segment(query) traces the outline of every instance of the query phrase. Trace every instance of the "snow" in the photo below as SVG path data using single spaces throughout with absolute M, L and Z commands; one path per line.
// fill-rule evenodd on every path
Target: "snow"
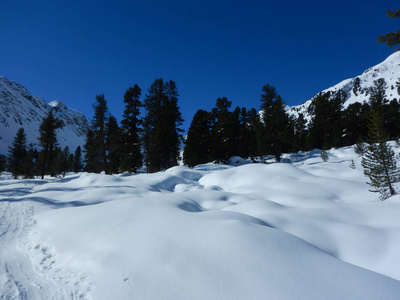
M 52 108 L 55 112 L 55 116 L 63 122 L 64 126 L 57 130 L 57 136 L 58 142 L 61 148 L 68 146 L 72 154 L 78 146 L 83 147 L 85 140 L 87 131 L 89 127 L 89 123 L 85 116 L 80 112 L 66 107 L 61 101 L 54 101 L 48 104 L 42 99 L 36 96 L 32 96 L 25 87 L 18 83 L 7 79 L 3 76 L 0 76 L 0 154 L 7 155 L 9 149 L 19 128 L 23 127 L 27 136 L 27 145 L 32 144 L 34 149 L 38 149 L 39 127 L 44 118 Z
M 367 91 L 372 87 L 374 87 L 374 81 L 381 78 L 385 80 L 386 84 L 386 97 L 389 102 L 394 99 L 400 100 L 400 88 L 396 87 L 400 77 L 400 51 L 397 51 L 388 57 L 382 62 L 368 69 L 358 76 L 357 76 L 360 80 L 360 87 L 363 92 L 354 93 L 353 89 L 356 77 L 344 80 L 341 82 L 333 86 L 322 91 L 321 93 L 334 92 L 342 89 L 346 94 L 346 100 L 343 106 L 346 108 L 351 104 L 358 102 L 359 103 L 368 102 L 370 95 Z M 299 113 L 303 113 L 303 114 L 307 121 L 311 121 L 311 116 L 308 111 L 308 109 L 313 99 L 310 99 L 300 105 L 287 107 L 287 111 L 298 118 Z
M 10 174 L 3 174 L 0 183 L 0 299 L 397 299 L 400 294 L 400 195 L 381 202 L 378 195 L 370 193 L 357 156 L 351 147 L 338 149 L 331 149 L 329 162 L 322 162 L 319 151 L 286 154 L 285 158 L 294 163 L 253 164 L 239 158 L 233 159 L 233 165 L 203 164 L 192 169 L 180 166 L 154 174 L 133 174 L 106 175 L 82 173 L 69 175 L 64 178 L 47 178 L 43 180 L 12 180 Z M 351 160 L 355 160 L 356 170 L 349 167 Z

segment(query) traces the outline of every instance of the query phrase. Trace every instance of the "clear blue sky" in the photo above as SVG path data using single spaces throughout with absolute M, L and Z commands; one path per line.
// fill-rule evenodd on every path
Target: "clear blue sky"
M 233 103 L 233 107 L 240 106 L 260 108 L 261 87 L 266 84 L 274 85 L 288 105 L 301 104 L 320 91 L 348 78 L 361 74 L 364 70 L 384 60 L 394 50 L 376 42 L 377 36 L 399 29 L 399 19 L 389 19 L 384 11 L 399 9 L 394 0 L 365 1 L 357 0 L 304 0 L 300 1 L 238 0 L 225 1 L 155 0 L 108 1 L 102 0 L 41 0 L 0 1 L 0 74 L 27 87 L 32 94 L 42 97 L 46 102 L 60 100 L 70 107 L 83 112 L 90 120 L 94 114 L 92 108 L 96 95 L 104 93 L 111 113 L 120 121 L 124 106 L 122 98 L 125 90 L 136 83 L 142 88 L 143 98 L 152 82 L 157 78 L 176 81 L 180 95 L 179 102 L 187 129 L 195 112 L 199 109 L 211 110 L 217 97 L 227 96 Z

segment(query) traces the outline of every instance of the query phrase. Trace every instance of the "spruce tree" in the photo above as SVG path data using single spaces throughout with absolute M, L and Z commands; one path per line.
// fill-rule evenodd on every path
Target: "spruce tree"
M 368 121 L 369 136 L 368 145 L 368 149 L 362 159 L 361 163 L 364 169 L 364 173 L 370 180 L 370 182 L 366 182 L 371 186 L 370 192 L 380 192 L 380 198 L 382 201 L 396 194 L 393 184 L 400 181 L 400 172 L 397 167 L 394 153 L 387 141 L 388 136 L 383 127 L 381 116 L 375 111 L 371 111 L 370 117 Z
M 98 173 L 101 171 L 100 167 L 102 162 L 100 156 L 101 156 L 99 150 L 95 136 L 95 134 L 93 130 L 89 129 L 86 135 L 86 138 L 84 146 L 84 150 L 85 156 L 84 154 L 85 171 L 88 172 L 94 173 Z
M 24 128 L 21 127 L 17 132 L 11 147 L 9 147 L 9 154 L 8 158 L 9 164 L 8 162 L 10 172 L 11 172 L 16 180 L 24 171 L 24 166 L 27 154 L 26 145 L 26 134 Z
M 232 102 L 225 97 L 217 98 L 215 107 L 212 110 L 212 128 L 211 133 L 212 141 L 212 145 L 211 149 L 212 153 L 212 158 L 218 162 L 225 162 L 234 154 L 232 153 L 234 140 L 232 128 L 232 113 L 228 110 L 231 106 Z
M 41 155 L 41 178 L 44 179 L 45 172 L 49 172 L 51 176 L 56 176 L 55 163 L 55 151 L 57 144 L 57 137 L 56 130 L 62 127 L 63 125 L 62 121 L 55 117 L 52 110 L 50 110 L 46 117 L 44 117 L 39 129 L 40 136 L 39 137 L 39 141 L 42 148 Z
M 118 123 L 115 117 L 111 115 L 108 119 L 106 126 L 106 143 L 107 157 L 106 174 L 114 174 L 119 173 L 119 169 L 121 162 L 122 157 L 121 152 L 121 139 L 122 141 L 121 135 L 121 131 L 118 125 Z
M 109 115 L 107 103 L 104 94 L 96 95 L 96 102 L 93 106 L 94 110 L 95 110 L 94 117 L 92 121 L 92 125 L 94 136 L 94 142 L 98 150 L 99 158 L 97 169 L 97 172 L 104 171 L 106 170 L 107 159 L 106 146 L 106 123 L 107 125 Z
M 199 109 L 194 116 L 188 131 L 187 138 L 185 142 L 185 146 L 183 156 L 183 162 L 190 167 L 193 167 L 199 164 L 207 163 L 211 161 L 211 115 L 209 112 Z
M 140 118 L 140 108 L 142 105 L 140 101 L 141 90 L 137 84 L 127 90 L 124 95 L 125 110 L 124 110 L 122 123 L 122 134 L 123 146 L 121 150 L 122 154 L 121 171 L 137 172 L 135 171 L 142 166 L 142 156 L 140 144 L 140 133 L 141 131 L 140 126 L 142 122 Z
M 293 137 L 293 130 L 294 132 L 293 124 L 285 109 L 285 103 L 282 98 L 282 97 L 277 94 L 275 87 L 266 84 L 262 89 L 261 100 L 262 119 L 264 126 L 264 142 L 266 152 L 275 156 L 276 161 L 280 162 L 280 157 L 283 152 L 289 151 Z
M 76 173 L 80 172 L 82 168 L 82 151 L 80 146 L 78 146 L 75 151 L 74 156 L 73 167 L 73 171 Z
M 178 92 L 175 82 L 171 81 L 164 83 L 163 79 L 156 79 L 148 90 L 144 103 L 146 114 L 143 121 L 143 141 L 146 167 L 148 172 L 155 172 L 169 168 L 173 166 L 177 165 L 182 135 L 182 131 L 180 127 L 183 121 L 178 104 Z

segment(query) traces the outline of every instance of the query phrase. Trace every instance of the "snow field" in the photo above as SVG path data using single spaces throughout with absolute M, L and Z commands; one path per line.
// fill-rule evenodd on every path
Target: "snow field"
M 287 155 L 293 164 L 246 164 L 235 167 L 207 164 L 191 169 L 181 166 L 154 174 L 128 175 L 72 174 L 63 179 L 29 180 L 0 180 L 0 243 L 9 245 L 0 252 L 0 281 L 7 289 L 0 293 L 0 299 L 24 299 L 22 295 L 29 293 L 40 299 L 397 299 L 400 294 L 400 197 L 396 196 L 384 202 L 378 200 L 379 196 L 369 192 L 360 163 L 352 148 L 332 149 L 329 162 L 322 162 L 317 151 Z M 353 170 L 349 166 L 352 158 L 358 167 Z M 14 234 L 13 227 L 22 228 L 19 234 Z M 18 248 L 22 256 L 15 252 L 13 248 Z M 12 262 L 14 267 L 6 269 Z

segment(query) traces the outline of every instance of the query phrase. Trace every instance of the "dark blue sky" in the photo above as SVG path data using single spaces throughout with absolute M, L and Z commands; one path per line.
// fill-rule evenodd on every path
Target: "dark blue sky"
M 32 94 L 42 97 L 46 102 L 60 100 L 70 107 L 83 112 L 91 120 L 96 94 L 104 93 L 111 113 L 120 120 L 124 106 L 122 98 L 125 90 L 136 83 L 142 88 L 143 97 L 152 82 L 157 78 L 176 81 L 180 95 L 179 104 L 188 127 L 195 112 L 199 109 L 210 110 L 218 97 L 227 96 L 233 103 L 233 107 L 240 106 L 259 108 L 261 88 L 266 84 L 274 85 L 289 106 L 301 104 L 318 92 L 343 80 L 360 74 L 366 69 L 384 60 L 393 50 L 375 42 L 378 36 L 399 28 L 399 20 L 386 17 L 385 11 L 399 9 L 394 0 L 364 1 L 325 0 L 281 1 L 255 0 L 208 1 L 172 0 L 127 1 L 41 0 L 0 1 L 0 74 L 27 87 Z

